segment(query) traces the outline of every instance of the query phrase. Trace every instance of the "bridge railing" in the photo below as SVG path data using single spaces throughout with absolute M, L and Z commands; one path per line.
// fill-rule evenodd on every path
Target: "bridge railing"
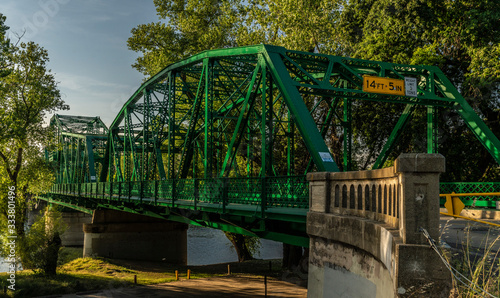
M 198 179 L 187 179 L 156 181 L 116 182 L 109 183 L 55 184 L 52 189 L 52 193 L 69 194 L 92 198 L 116 200 L 129 200 L 133 198 L 142 198 L 143 203 L 148 202 L 152 204 L 171 202 L 180 199 L 209 203 L 230 204 L 262 205 L 262 199 L 265 193 L 264 206 L 268 207 L 278 207 L 309 208 L 309 185 L 304 176 L 291 176 L 289 177 Z M 347 183 L 337 183 L 333 188 L 334 199 L 331 205 L 334 211 L 341 214 L 347 214 L 365 217 L 389 223 L 394 226 L 398 226 L 399 210 L 399 193 L 395 178 L 388 177 Z M 440 182 L 440 193 L 483 193 L 500 192 L 500 182 Z M 499 196 L 468 196 L 460 198 L 467 207 L 495 208 Z M 445 199 L 441 197 L 440 204 L 444 205 Z
M 500 182 L 440 182 L 440 193 L 445 194 L 458 193 L 456 194 L 465 193 L 471 194 L 488 193 L 500 193 Z M 461 201 L 468 207 L 496 208 L 496 204 L 500 197 L 498 196 L 465 196 L 461 197 Z M 445 202 L 445 198 L 441 198 L 440 203 L 443 206 Z
M 336 289 L 343 288 L 354 296 L 364 297 L 376 292 L 377 297 L 398 297 L 418 285 L 426 287 L 450 284 L 450 274 L 437 255 L 429 246 L 428 242 L 422 231 L 426 230 L 433 239 L 439 239 L 439 176 L 445 169 L 445 160 L 441 154 L 402 154 L 396 160 L 393 167 L 370 171 L 331 173 L 333 172 L 309 173 L 307 178 L 310 182 L 310 207 L 307 216 L 307 232 L 310 238 L 309 271 L 309 287 L 313 292 L 314 297 L 330 297 L 332 292 L 323 292 L 329 285 L 335 285 Z M 353 291 L 342 283 L 357 284 L 364 291 Z M 374 268 L 381 272 L 374 275 Z
M 86 198 L 126 201 L 137 201 L 148 204 L 167 204 L 173 206 L 177 203 L 189 203 L 195 206 L 202 204 L 219 204 L 225 206 L 229 204 L 237 204 L 261 206 L 262 210 L 275 207 L 300 208 L 307 209 L 309 204 L 309 184 L 304 176 L 289 176 L 285 177 L 261 177 L 239 178 L 189 179 L 161 180 L 122 182 L 107 182 L 72 184 L 54 184 L 51 193 L 75 196 Z
M 311 182 L 311 192 L 315 198 L 312 202 L 311 210 L 320 210 L 324 207 L 324 213 L 329 213 L 348 216 L 356 216 L 378 221 L 383 222 L 394 228 L 399 228 L 400 209 L 401 199 L 401 185 L 398 179 L 398 175 L 394 171 L 394 167 L 368 171 L 332 173 L 317 173 L 309 174 L 308 178 Z M 326 187 L 328 188 L 325 202 L 318 201 L 314 195 L 315 190 L 324 178 L 328 182 Z
M 382 223 L 389 229 L 398 231 L 404 243 L 413 244 L 425 244 L 426 240 L 419 231 L 420 227 L 428 230 L 432 237 L 438 238 L 439 216 L 439 174 L 444 172 L 444 158 L 438 154 L 404 154 L 397 158 L 394 167 L 368 171 L 350 172 L 331 172 L 309 173 L 307 177 L 310 182 L 310 214 L 331 214 L 336 216 L 335 220 L 341 222 L 343 218 L 351 218 L 358 217 Z

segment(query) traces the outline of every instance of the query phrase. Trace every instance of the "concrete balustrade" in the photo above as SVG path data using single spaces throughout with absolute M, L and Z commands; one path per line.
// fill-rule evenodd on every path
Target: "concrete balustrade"
M 429 246 L 419 228 L 425 228 L 436 241 L 439 235 L 439 174 L 445 171 L 444 157 L 438 154 L 404 154 L 397 159 L 393 167 L 378 170 L 336 173 L 308 173 L 310 185 L 310 208 L 307 220 L 307 231 L 310 237 L 310 255 L 308 297 L 342 297 L 346 295 L 353 297 L 383 297 L 419 295 L 441 296 L 451 287 L 451 276 L 436 254 Z
M 310 203 L 310 211 L 363 217 L 387 223 L 397 228 L 399 224 L 399 198 L 398 177 L 394 175 L 394 169 L 392 167 L 383 169 L 368 171 L 351 172 L 329 173 L 325 172 L 319 173 L 310 173 L 308 177 L 311 193 L 325 186 L 328 189 L 329 195 L 322 198 L 312 195 L 311 198 L 315 197 Z

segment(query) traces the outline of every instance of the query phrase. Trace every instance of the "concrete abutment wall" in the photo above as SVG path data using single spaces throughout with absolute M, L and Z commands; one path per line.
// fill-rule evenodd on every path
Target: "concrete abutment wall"
M 92 222 L 92 216 L 86 213 L 76 211 L 72 212 L 62 212 L 62 218 L 67 227 L 66 231 L 61 235 L 62 246 L 80 246 L 80 247 L 84 245 L 84 238 L 83 225 L 87 224 Z
M 444 171 L 444 157 L 438 154 L 404 154 L 397 159 L 394 167 L 379 170 L 341 173 L 312 173 L 307 176 L 310 183 L 310 208 L 307 220 L 307 231 L 310 237 L 310 253 L 309 264 L 308 297 L 408 297 L 413 295 L 431 297 L 447 297 L 451 286 L 451 275 L 437 255 L 430 247 L 419 228 L 425 228 L 436 241 L 439 235 L 439 174 Z
M 83 230 L 85 234 L 84 245 L 84 256 L 95 256 L 111 258 L 156 261 L 161 261 L 174 264 L 187 264 L 187 225 L 182 223 L 173 222 L 146 216 L 113 210 L 95 210 L 91 224 L 85 224 Z
M 84 245 L 84 238 L 83 225 L 92 222 L 92 215 L 75 210 L 67 208 L 63 208 L 63 210 L 61 213 L 62 219 L 66 227 L 65 231 L 61 236 L 60 234 L 62 246 L 71 246 L 75 247 Z M 47 201 L 39 200 L 32 208 L 28 213 L 28 226 L 31 226 L 39 216 L 42 216 L 46 209 L 47 205 Z

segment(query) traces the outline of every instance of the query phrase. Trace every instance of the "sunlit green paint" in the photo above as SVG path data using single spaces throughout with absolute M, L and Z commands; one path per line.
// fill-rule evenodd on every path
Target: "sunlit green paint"
M 344 170 L 352 168 L 352 106 L 358 101 L 382 101 L 406 106 L 372 168 L 381 168 L 391 153 L 415 109 L 420 106 L 427 109 L 427 152 L 432 153 L 438 150 L 437 109 L 454 109 L 461 115 L 470 128 L 495 159 L 500 163 L 500 142 L 437 67 L 404 65 L 293 51 L 267 44 L 244 47 L 206 51 L 168 66 L 142 84 L 124 105 L 108 130 L 99 118 L 57 115 L 50 121 L 56 132 L 60 147 L 46 156 L 57 163 L 57 184 L 67 188 L 54 199 L 69 205 L 66 199 L 86 208 L 123 208 L 126 203 L 128 212 L 144 212 L 146 204 L 163 210 L 148 210 L 152 215 L 163 212 L 175 220 L 182 220 L 181 210 L 203 211 L 203 218 L 188 218 L 188 222 L 288 241 L 304 244 L 305 230 L 283 224 L 291 230 L 268 231 L 267 219 L 278 220 L 283 223 L 302 221 L 302 217 L 290 217 L 294 210 L 308 208 L 307 182 L 294 182 L 295 164 L 301 158 L 309 162 L 306 171 L 339 171 L 332 157 L 333 150 L 329 146 L 329 131 L 342 125 L 344 129 Z M 381 76 L 395 79 L 418 78 L 418 97 L 362 92 L 363 75 Z M 309 153 L 298 157 L 293 150 L 302 141 Z M 229 218 L 219 218 L 213 214 L 221 214 L 225 217 L 242 216 L 242 222 L 231 224 Z M 234 209 L 231 204 L 240 204 L 253 207 L 252 212 Z M 253 219 L 258 219 L 251 228 L 245 228 Z M 286 211 L 274 214 L 273 207 Z M 104 184 L 89 183 L 97 180 Z

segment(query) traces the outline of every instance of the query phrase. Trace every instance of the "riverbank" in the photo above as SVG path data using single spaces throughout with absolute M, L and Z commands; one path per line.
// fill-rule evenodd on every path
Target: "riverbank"
M 102 258 L 73 258 L 78 255 L 78 251 L 66 249 L 61 252 L 62 263 L 58 268 L 58 275 L 50 277 L 35 273 L 31 270 L 19 271 L 16 276 L 16 292 L 7 291 L 7 294 L 0 294 L 0 297 L 31 297 L 68 294 L 86 292 L 97 292 L 101 290 L 107 290 L 125 288 L 133 288 L 137 290 L 146 285 L 161 284 L 172 282 L 176 280 L 176 269 L 180 280 L 187 280 L 187 270 L 190 269 L 190 279 L 228 277 L 228 264 L 230 267 L 231 277 L 259 281 L 263 288 L 264 275 L 271 283 L 284 279 L 293 287 L 293 282 L 304 285 L 304 281 L 299 275 L 283 271 L 281 267 L 281 260 L 255 260 L 239 263 L 232 263 L 196 266 L 190 266 L 174 265 L 156 262 L 144 262 L 121 260 L 114 260 Z M 0 276 L 2 289 L 6 282 L 7 274 L 3 272 Z
M 185 280 L 153 285 L 107 290 L 99 292 L 74 294 L 59 296 L 57 298 L 105 298 L 114 297 L 127 298 L 146 297 L 150 298 L 161 297 L 190 298 L 194 297 L 213 298 L 227 297 L 236 298 L 270 297 L 277 298 L 307 298 L 307 289 L 294 284 L 269 278 L 265 280 L 261 277 L 232 275 L 230 276 L 224 276 L 205 278 Z

